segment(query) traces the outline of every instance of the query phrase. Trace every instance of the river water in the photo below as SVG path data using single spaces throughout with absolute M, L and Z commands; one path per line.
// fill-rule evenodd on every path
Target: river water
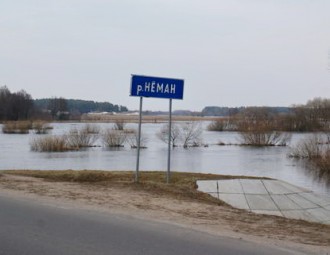
M 330 187 L 324 182 L 319 180 L 308 170 L 303 162 L 287 157 L 290 148 L 308 134 L 293 134 L 290 145 L 286 147 L 271 147 L 257 148 L 245 146 L 223 146 L 215 145 L 220 141 L 227 143 L 238 143 L 239 134 L 234 132 L 211 132 L 206 130 L 207 122 L 203 122 L 203 143 L 209 147 L 198 147 L 186 149 L 178 146 L 171 151 L 171 171 L 208 173 L 236 175 L 261 176 L 275 178 L 324 194 L 330 195 Z M 34 152 L 30 150 L 30 141 L 39 136 L 31 132 L 27 135 L 11 134 L 0 133 L 0 170 L 13 169 L 56 170 L 64 170 L 68 169 L 79 170 L 135 170 L 136 164 L 136 149 L 131 149 L 128 145 L 119 149 L 110 149 L 103 147 L 100 139 L 95 144 L 100 146 L 77 151 L 49 153 L 43 152 Z M 163 124 L 142 124 L 142 134 L 148 138 L 146 149 L 141 150 L 140 170 L 150 170 L 165 171 L 167 167 L 167 144 L 157 138 L 156 133 L 160 131 Z M 51 134 L 63 134 L 73 128 L 79 128 L 85 125 L 81 123 L 53 123 Z M 103 130 L 114 126 L 110 123 L 96 124 Z M 127 124 L 127 128 L 137 129 L 137 124 Z

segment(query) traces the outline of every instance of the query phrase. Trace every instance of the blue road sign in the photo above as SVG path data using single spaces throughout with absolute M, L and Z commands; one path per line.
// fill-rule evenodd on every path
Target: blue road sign
M 161 98 L 174 99 L 183 99 L 184 81 L 185 80 L 179 79 L 164 78 L 156 77 L 144 76 L 136 75 L 132 75 L 130 95 L 132 96 L 145 97 Z

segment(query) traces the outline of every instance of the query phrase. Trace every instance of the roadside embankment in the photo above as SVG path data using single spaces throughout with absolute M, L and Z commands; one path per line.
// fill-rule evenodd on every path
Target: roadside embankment
M 141 172 L 139 184 L 133 183 L 133 172 L 80 171 L 3 171 L 0 180 L 0 188 L 1 194 L 23 197 L 40 200 L 45 203 L 60 204 L 69 204 L 73 206 L 112 213 L 117 213 L 176 224 L 217 235 L 234 237 L 257 242 L 267 243 L 300 251 L 309 254 L 325 254 L 330 251 L 330 226 L 326 225 L 268 215 L 259 215 L 243 210 L 235 209 L 221 201 L 197 190 L 196 180 L 227 179 L 239 177 L 189 173 L 172 173 L 171 184 L 166 184 L 164 172 Z

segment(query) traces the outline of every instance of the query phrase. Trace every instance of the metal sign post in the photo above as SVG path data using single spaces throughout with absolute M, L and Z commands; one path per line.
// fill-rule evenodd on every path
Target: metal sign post
M 141 132 L 142 114 L 142 109 L 143 97 L 140 97 L 139 115 L 139 120 L 138 133 L 137 150 L 137 160 L 136 165 L 135 182 L 137 183 L 139 180 L 139 170 L 140 152 L 141 136 Z
M 172 99 L 169 99 L 169 119 L 168 128 L 169 126 L 168 135 L 168 156 L 167 169 L 166 182 L 169 183 L 170 181 L 170 171 L 171 155 L 171 151 L 172 133 Z
M 140 150 L 141 135 L 142 113 L 142 105 L 143 97 L 165 98 L 169 99 L 169 114 L 168 155 L 167 169 L 166 180 L 168 184 L 170 181 L 170 168 L 171 154 L 172 122 L 172 99 L 183 99 L 184 80 L 180 79 L 165 78 L 136 75 L 132 75 L 131 84 L 130 95 L 140 97 L 139 119 L 139 123 L 137 151 L 137 157 L 135 178 L 135 182 L 139 182 L 139 172 Z

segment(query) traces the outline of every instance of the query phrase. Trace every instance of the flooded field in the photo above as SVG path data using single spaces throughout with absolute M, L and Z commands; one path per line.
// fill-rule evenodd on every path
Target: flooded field
M 177 171 L 256 176 L 270 177 L 286 181 L 299 186 L 307 188 L 319 193 L 330 194 L 330 189 L 324 182 L 320 181 L 305 167 L 303 162 L 287 157 L 290 147 L 272 147 L 258 148 L 234 145 L 228 146 L 220 146 L 216 144 L 220 142 L 238 144 L 239 134 L 234 132 L 211 132 L 206 130 L 207 122 L 203 122 L 203 143 L 208 146 L 189 148 L 177 147 L 172 150 L 171 159 L 171 165 L 172 171 Z M 31 132 L 25 135 L 15 134 L 6 134 L 0 133 L 0 169 L 27 169 L 60 170 L 70 169 L 79 170 L 87 169 L 92 170 L 135 170 L 136 158 L 136 150 L 127 145 L 122 148 L 110 149 L 103 146 L 99 139 L 94 144 L 98 147 L 87 148 L 79 151 L 57 152 L 48 153 L 44 152 L 33 152 L 30 148 L 30 142 L 38 135 Z M 147 148 L 141 150 L 140 169 L 162 171 L 167 169 L 167 144 L 158 139 L 156 135 L 164 124 L 142 124 L 142 133 L 147 139 Z M 74 127 L 78 128 L 86 125 L 81 123 L 53 123 L 50 134 L 64 134 Z M 293 134 L 290 144 L 291 146 L 304 138 L 307 134 Z M 113 127 L 111 123 L 96 124 L 102 130 Z M 137 124 L 129 123 L 126 127 L 132 129 L 137 129 Z

